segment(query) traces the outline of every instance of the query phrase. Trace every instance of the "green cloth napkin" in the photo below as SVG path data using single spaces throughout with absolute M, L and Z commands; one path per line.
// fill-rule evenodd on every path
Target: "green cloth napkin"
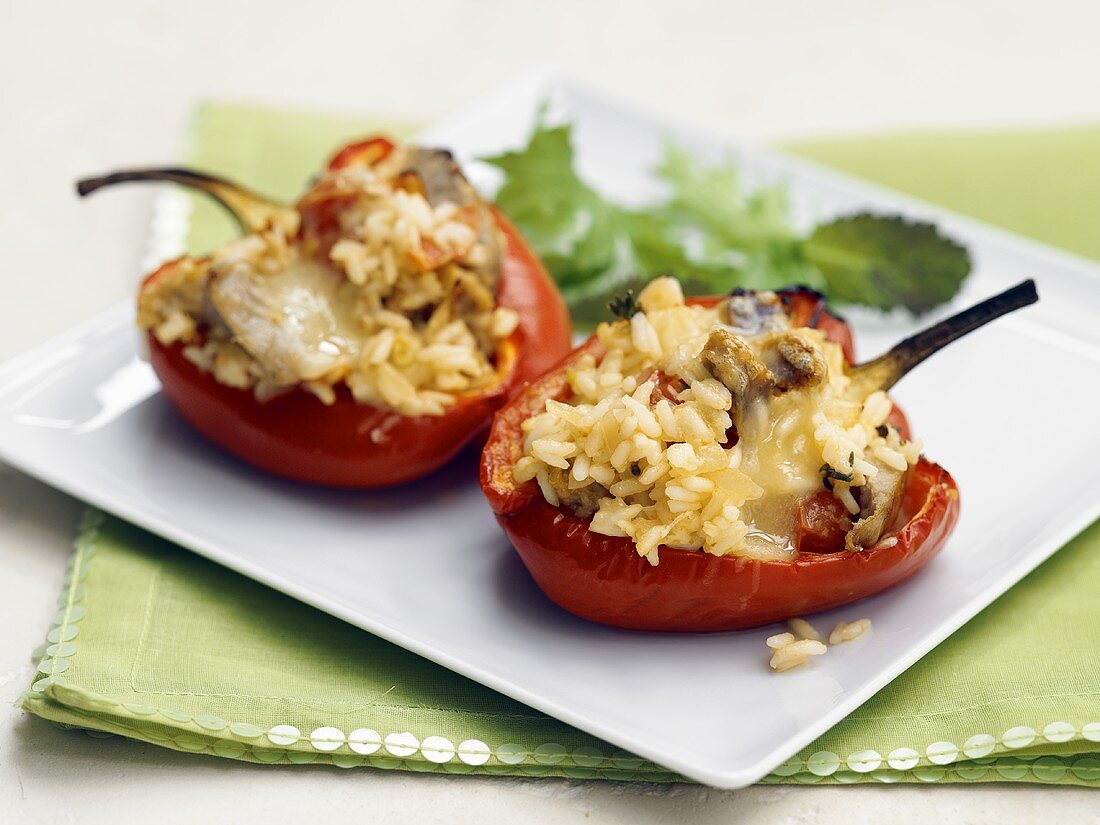
M 426 771 L 670 781 L 678 777 L 365 633 L 102 513 L 89 510 L 81 529 L 57 613 L 24 706 L 38 716 L 91 731 L 113 733 L 177 749 L 251 761 L 300 764 L 313 762 Z M 763 780 L 767 783 L 1023 781 L 1100 787 L 1100 522 L 1089 529 L 845 720 Z M 1100 128 L 1006 134 L 921 136 L 820 143 L 796 148 L 800 153 L 1097 258 L 1100 252 Z M 196 117 L 191 163 L 235 177 L 276 196 L 289 197 L 338 141 L 371 129 L 367 121 L 233 106 L 206 106 Z M 205 249 L 234 230 L 211 205 L 197 200 L 191 222 L 193 248 Z

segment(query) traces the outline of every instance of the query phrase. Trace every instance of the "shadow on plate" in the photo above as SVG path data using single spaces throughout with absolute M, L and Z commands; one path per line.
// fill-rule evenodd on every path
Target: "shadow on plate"
M 428 477 L 391 488 L 379 490 L 351 490 L 310 484 L 277 477 L 241 461 L 205 438 L 184 421 L 159 393 L 136 405 L 125 414 L 132 419 L 128 428 L 148 435 L 143 441 L 130 446 L 139 455 L 144 477 L 157 478 L 167 466 L 175 468 L 174 477 L 184 483 L 195 484 L 217 495 L 243 494 L 249 498 L 260 495 L 268 499 L 266 506 L 278 506 L 278 500 L 292 500 L 322 509 L 334 508 L 344 512 L 353 507 L 367 514 L 394 518 L 481 495 L 478 480 L 479 443 L 466 447 L 448 464 Z

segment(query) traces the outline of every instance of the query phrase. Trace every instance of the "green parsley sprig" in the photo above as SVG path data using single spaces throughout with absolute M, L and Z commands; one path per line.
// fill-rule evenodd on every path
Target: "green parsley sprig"
M 708 165 L 671 142 L 654 173 L 667 189 L 665 198 L 641 208 L 629 208 L 611 201 L 583 180 L 576 171 L 571 124 L 548 125 L 542 112 L 525 148 L 484 159 L 505 173 L 495 201 L 518 226 L 554 276 L 580 322 L 604 318 L 609 297 L 631 287 L 635 290 L 662 273 L 678 276 L 689 294 L 721 294 L 734 288 L 775 289 L 798 282 L 821 290 L 835 301 L 887 310 L 903 307 L 916 316 L 952 299 L 971 269 L 966 248 L 941 234 L 935 226 L 894 215 L 855 214 L 820 224 L 805 238 L 792 228 L 786 191 L 778 185 L 747 191 L 732 161 Z

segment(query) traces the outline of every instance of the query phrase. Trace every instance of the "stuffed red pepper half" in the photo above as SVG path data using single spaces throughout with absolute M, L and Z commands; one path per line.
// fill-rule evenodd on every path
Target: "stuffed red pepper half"
M 84 195 L 105 185 L 134 180 L 169 180 L 204 189 L 232 211 L 248 234 L 201 258 L 186 256 L 167 263 L 143 281 L 138 297 L 138 324 L 147 337 L 151 362 L 170 401 L 195 428 L 236 456 L 267 471 L 300 480 L 344 487 L 385 487 L 421 477 L 440 467 L 487 427 L 493 413 L 525 382 L 532 380 L 569 352 L 571 327 L 565 305 L 543 266 L 506 218 L 478 196 L 448 152 L 374 138 L 343 148 L 293 208 L 274 204 L 225 181 L 185 170 L 136 170 L 83 181 L 77 189 Z
M 612 302 L 621 319 L 601 325 L 594 336 L 497 414 L 482 460 L 481 483 L 499 522 L 541 589 L 560 606 L 584 618 L 629 629 L 709 631 L 750 627 L 842 605 L 894 585 L 924 565 L 942 548 L 959 515 L 959 491 L 950 473 L 926 458 L 886 391 L 913 366 L 952 340 L 999 315 L 1036 300 L 1030 281 L 910 338 L 874 361 L 854 366 L 850 331 L 816 293 L 803 289 L 685 300 L 675 279 L 658 278 L 633 299 Z

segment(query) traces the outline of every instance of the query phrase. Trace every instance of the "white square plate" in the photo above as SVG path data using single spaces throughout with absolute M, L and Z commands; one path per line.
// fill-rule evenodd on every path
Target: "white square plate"
M 1094 425 L 1100 393 L 1100 269 L 1089 263 L 777 153 L 709 141 L 559 82 L 531 78 L 494 94 L 423 136 L 426 142 L 453 147 L 478 183 L 492 185 L 491 171 L 473 158 L 523 144 L 542 99 L 575 121 L 581 170 L 598 186 L 620 198 L 643 198 L 653 185 L 649 172 L 668 134 L 707 156 L 733 151 L 750 181 L 787 180 L 800 220 L 869 208 L 931 218 L 969 245 L 977 267 L 956 304 L 966 304 L 1026 277 L 1036 277 L 1043 301 L 966 339 L 915 372 L 897 392 L 930 456 L 955 473 L 962 492 L 962 519 L 946 550 L 927 570 L 889 592 L 817 619 L 821 627 L 859 616 L 873 617 L 874 634 L 794 671 L 776 675 L 766 667 L 765 630 L 711 635 L 663 635 L 620 631 L 586 623 L 559 610 L 540 595 L 498 529 L 466 464 L 415 486 L 379 493 L 330 492 L 272 479 L 239 465 L 194 435 L 169 409 L 150 370 L 140 359 L 129 306 L 121 306 L 0 367 L 0 456 L 29 473 L 180 544 L 593 734 L 699 781 L 727 788 L 752 783 L 836 723 L 1085 527 L 1100 511 L 1100 429 Z M 909 320 L 853 313 L 861 351 L 868 356 L 912 329 Z

